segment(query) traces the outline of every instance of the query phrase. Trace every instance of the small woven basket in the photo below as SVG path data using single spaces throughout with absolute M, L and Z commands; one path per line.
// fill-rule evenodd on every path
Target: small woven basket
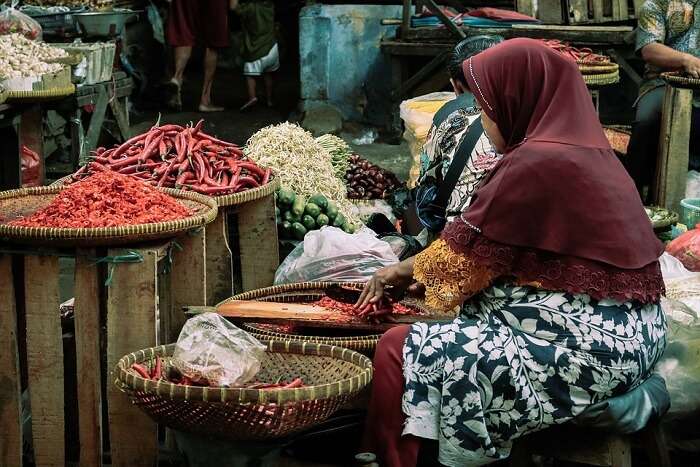
M 121 245 L 174 237 L 186 231 L 206 225 L 215 219 L 218 211 L 216 203 L 212 198 L 200 194 L 171 189 L 160 189 L 165 193 L 173 197 L 194 212 L 195 214 L 186 218 L 159 223 L 97 228 L 70 228 L 26 227 L 14 226 L 2 223 L 30 215 L 49 204 L 64 187 L 60 186 L 46 186 L 48 187 L 26 188 L 0 192 L 0 211 L 4 219 L 0 219 L 0 238 L 14 242 L 26 244 L 44 244 L 52 246 L 74 246 Z
M 687 89 L 700 89 L 700 79 L 688 77 L 678 72 L 665 72 L 661 74 L 661 78 L 665 80 L 669 84 L 675 87 Z
M 69 96 L 75 93 L 75 86 L 71 84 L 62 87 L 44 90 L 30 91 L 9 91 L 7 97 L 7 101 L 14 102 L 39 102 Z
M 603 86 L 618 83 L 620 79 L 619 70 L 611 73 L 601 74 L 586 74 L 582 75 L 585 83 L 590 86 Z
M 157 422 L 177 430 L 222 437 L 231 440 L 263 440 L 280 438 L 299 432 L 325 420 L 369 384 L 372 377 L 372 363 L 370 359 L 354 351 L 327 345 L 285 341 L 269 341 L 265 359 L 260 372 L 256 377 L 260 381 L 290 380 L 299 377 L 308 385 L 300 388 L 267 390 L 234 388 L 217 388 L 177 385 L 164 381 L 145 380 L 130 368 L 135 363 L 141 363 L 151 369 L 157 357 L 164 357 L 164 371 L 169 372 L 174 344 L 141 350 L 124 356 L 115 367 L 116 383 L 130 398 L 133 402 Z
M 297 342 L 310 342 L 338 346 L 361 352 L 366 355 L 372 356 L 382 334 L 329 336 L 315 335 L 294 334 L 284 331 L 281 326 L 265 325 L 254 323 L 246 323 L 241 327 L 261 340 L 278 339 L 289 340 Z M 219 305 L 238 300 L 255 300 L 282 303 L 307 303 L 316 301 L 324 297 L 326 289 L 337 284 L 350 288 L 361 289 L 363 284 L 351 283 L 325 282 L 307 282 L 303 283 L 286 284 L 259 289 L 240 294 L 223 301 Z M 401 302 L 405 305 L 412 307 L 424 312 L 434 313 L 415 300 L 408 299 Z

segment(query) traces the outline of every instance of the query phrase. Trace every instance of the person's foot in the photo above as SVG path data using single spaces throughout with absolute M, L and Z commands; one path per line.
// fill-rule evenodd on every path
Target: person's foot
M 211 104 L 206 104 L 200 103 L 199 107 L 199 111 L 205 113 L 217 112 L 221 112 L 225 110 L 224 107 L 218 106 Z
M 173 92 L 172 96 L 168 102 L 168 106 L 178 111 L 182 110 L 182 106 L 181 93 L 182 82 L 172 78 L 168 84 L 173 88 Z
M 254 99 L 251 99 L 243 105 L 240 109 L 240 111 L 244 111 L 248 110 L 254 106 L 258 103 L 258 99 L 256 98 L 252 98 Z

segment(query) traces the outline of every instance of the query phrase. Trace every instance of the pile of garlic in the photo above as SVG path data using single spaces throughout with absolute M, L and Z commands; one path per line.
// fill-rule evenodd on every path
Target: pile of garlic
M 59 71 L 63 68 L 63 65 L 54 63 L 45 63 L 49 61 L 67 57 L 67 52 L 59 48 L 52 47 L 44 43 L 32 41 L 17 33 L 0 36 L 0 79 L 18 78 L 42 75 Z

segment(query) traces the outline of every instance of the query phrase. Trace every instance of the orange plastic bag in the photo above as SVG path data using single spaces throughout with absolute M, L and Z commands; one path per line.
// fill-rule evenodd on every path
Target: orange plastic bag
M 40 159 L 38 154 L 27 147 L 23 145 L 22 149 L 21 162 L 22 184 L 23 187 L 33 187 L 40 186 Z
M 700 271 L 700 231 L 697 224 L 695 228 L 684 233 L 669 243 L 666 248 L 667 252 L 680 260 L 687 269 L 695 272 Z

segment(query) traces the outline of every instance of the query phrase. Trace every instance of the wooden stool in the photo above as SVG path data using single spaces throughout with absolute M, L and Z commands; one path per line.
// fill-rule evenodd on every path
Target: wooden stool
M 655 204 L 675 212 L 680 212 L 680 202 L 685 196 L 686 182 L 689 159 L 689 145 L 691 125 L 693 92 L 689 89 L 678 88 L 666 83 L 666 88 L 662 113 L 656 176 L 656 180 L 653 191 L 653 200 Z
M 177 239 L 180 250 L 170 243 L 106 249 L 100 265 L 96 265 L 96 249 L 58 250 L 36 248 L 14 249 L 11 254 L 0 253 L 0 356 L 0 380 L 3 386 L 0 397 L 0 467 L 21 467 L 23 444 L 21 426 L 20 350 L 26 341 L 28 388 L 31 406 L 33 446 L 37 467 L 65 467 L 64 377 L 62 332 L 59 310 L 59 256 L 75 256 L 75 324 L 79 419 L 80 465 L 99 467 L 102 463 L 103 429 L 109 425 L 112 466 L 117 467 L 154 467 L 158 450 L 156 424 L 128 400 L 113 383 L 112 370 L 120 358 L 127 353 L 164 342 L 172 342 L 184 320 L 184 314 L 172 304 L 203 303 L 205 295 L 204 272 L 204 229 Z M 103 387 L 107 393 L 108 422 L 102 418 Z M 25 328 L 18 328 L 18 311 L 23 311 Z
M 623 435 L 601 431 L 593 428 L 579 426 L 569 423 L 526 436 L 516 441 L 511 454 L 510 463 L 511 467 L 527 467 L 531 465 L 533 455 L 539 455 L 565 461 L 589 465 L 607 467 L 632 467 L 631 453 L 633 441 L 639 439 L 647 453 L 651 465 L 655 467 L 667 467 L 671 466 L 662 432 L 658 424 L 650 425 L 640 432 L 633 435 Z

